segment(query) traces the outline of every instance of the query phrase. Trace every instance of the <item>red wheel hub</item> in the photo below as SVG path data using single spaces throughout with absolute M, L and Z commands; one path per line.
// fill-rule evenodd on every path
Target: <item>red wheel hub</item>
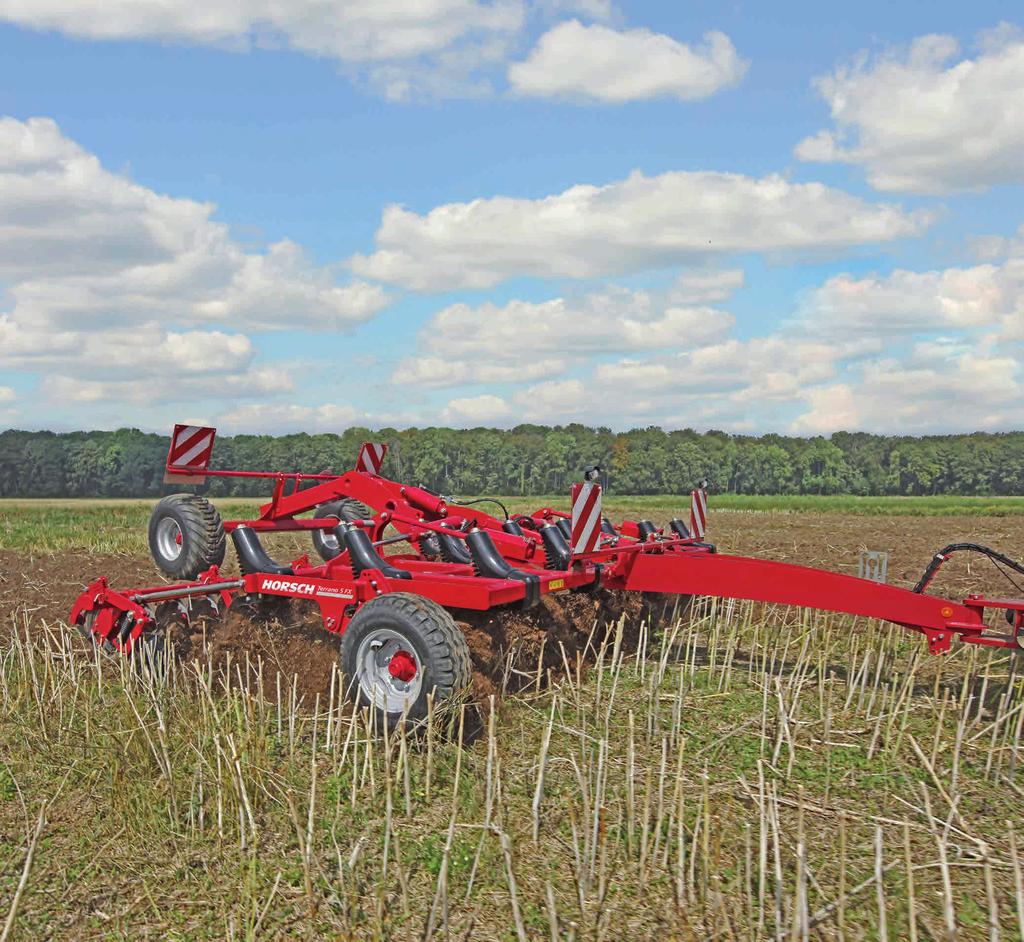
M 399 650 L 392 657 L 388 665 L 388 669 L 391 675 L 398 680 L 407 683 L 413 680 L 417 672 L 417 667 L 416 662 L 412 654 L 403 650 Z

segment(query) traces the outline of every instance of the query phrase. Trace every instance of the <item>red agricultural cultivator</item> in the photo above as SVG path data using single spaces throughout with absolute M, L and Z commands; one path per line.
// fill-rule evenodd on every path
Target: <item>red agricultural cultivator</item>
M 438 702 L 459 695 L 470 681 L 469 649 L 451 611 L 531 608 L 549 594 L 605 589 L 746 599 L 846 613 L 889 621 L 924 635 L 933 654 L 948 652 L 952 640 L 1019 650 L 1024 648 L 1024 600 L 991 599 L 972 594 L 959 603 L 924 593 L 939 567 L 954 551 L 967 550 L 985 554 L 1001 566 L 1024 574 L 1024 567 L 991 549 L 973 544 L 954 544 L 937 553 L 914 590 L 803 566 L 718 553 L 704 538 L 706 489 L 693 491 L 689 524 L 675 518 L 663 529 L 644 519 L 613 525 L 602 513 L 600 469 L 590 468 L 573 488 L 570 514 L 546 507 L 529 514 L 489 515 L 471 506 L 418 487 L 397 483 L 380 475 L 386 445 L 364 444 L 355 469 L 339 475 L 210 470 L 215 429 L 178 425 L 173 433 L 164 480 L 174 483 L 202 483 L 209 477 L 259 477 L 274 481 L 272 495 L 254 520 L 223 521 L 209 500 L 193 494 L 175 494 L 159 501 L 149 523 L 149 545 L 158 567 L 176 582 L 138 589 L 116 590 L 101 578 L 81 592 L 70 620 L 106 650 L 133 654 L 162 643 L 157 611 L 169 603 L 187 618 L 195 603 L 222 611 L 241 600 L 300 599 L 316 604 L 327 630 L 340 635 L 341 666 L 354 697 L 391 724 L 404 714 L 414 720 L 425 715 L 430 691 Z M 303 556 L 284 565 L 271 558 L 261 544 L 260 533 L 309 530 L 319 561 Z M 234 579 L 221 574 L 227 535 L 233 542 L 242 574 Z M 1002 633 L 985 623 L 990 610 Z

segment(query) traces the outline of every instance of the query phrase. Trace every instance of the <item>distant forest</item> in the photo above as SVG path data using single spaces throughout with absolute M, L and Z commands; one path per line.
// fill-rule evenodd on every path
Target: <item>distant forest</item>
M 609 492 L 624 494 L 680 493 L 690 490 L 701 477 L 709 477 L 713 490 L 743 494 L 986 495 L 1024 495 L 1024 432 L 938 436 L 914 438 L 839 432 L 828 438 L 801 438 L 772 435 L 754 437 L 687 430 L 667 432 L 655 427 L 621 432 L 575 425 L 552 427 L 522 424 L 510 430 L 434 428 L 374 431 L 353 427 L 340 434 L 244 435 L 217 438 L 212 468 L 313 472 L 350 470 L 363 440 L 385 441 L 390 445 L 383 472 L 393 478 L 450 494 L 561 494 L 579 477 L 585 464 L 601 464 Z M 162 478 L 169 437 L 130 429 L 61 433 L 8 430 L 0 434 L 0 497 L 155 497 L 179 488 L 164 486 Z M 210 479 L 205 491 L 213 495 L 260 496 L 268 494 L 268 481 L 240 479 Z

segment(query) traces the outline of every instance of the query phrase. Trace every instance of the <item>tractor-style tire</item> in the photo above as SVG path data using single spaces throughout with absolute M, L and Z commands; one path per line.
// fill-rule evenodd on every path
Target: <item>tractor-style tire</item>
M 452 706 L 469 687 L 471 680 L 470 652 L 465 637 L 448 611 L 433 601 L 412 593 L 391 593 L 374 598 L 362 606 L 348 624 L 341 642 L 341 666 L 350 697 L 371 711 L 376 730 L 393 729 L 404 717 L 412 727 L 427 717 L 429 696 L 432 690 L 436 709 Z
M 352 498 L 343 498 L 319 505 L 313 515 L 314 519 L 335 518 L 344 522 L 370 518 L 374 516 L 374 512 L 364 504 Z M 341 554 L 342 549 L 336 536 L 332 531 L 311 530 L 313 546 L 318 555 L 326 562 Z
M 214 565 L 219 565 L 224 561 L 226 542 L 222 520 L 213 505 L 203 497 L 191 494 L 176 494 L 165 497 L 158 502 L 151 515 L 148 533 L 150 551 L 159 569 L 168 576 L 176 579 L 191 580 Z

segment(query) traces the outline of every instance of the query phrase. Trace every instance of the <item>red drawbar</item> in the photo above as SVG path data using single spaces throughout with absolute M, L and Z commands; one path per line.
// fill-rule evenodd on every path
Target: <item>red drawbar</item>
M 417 671 L 416 661 L 410 653 L 403 650 L 399 650 L 392 657 L 389 663 L 388 667 L 390 674 L 398 680 L 407 683 L 411 681 L 415 678 Z

